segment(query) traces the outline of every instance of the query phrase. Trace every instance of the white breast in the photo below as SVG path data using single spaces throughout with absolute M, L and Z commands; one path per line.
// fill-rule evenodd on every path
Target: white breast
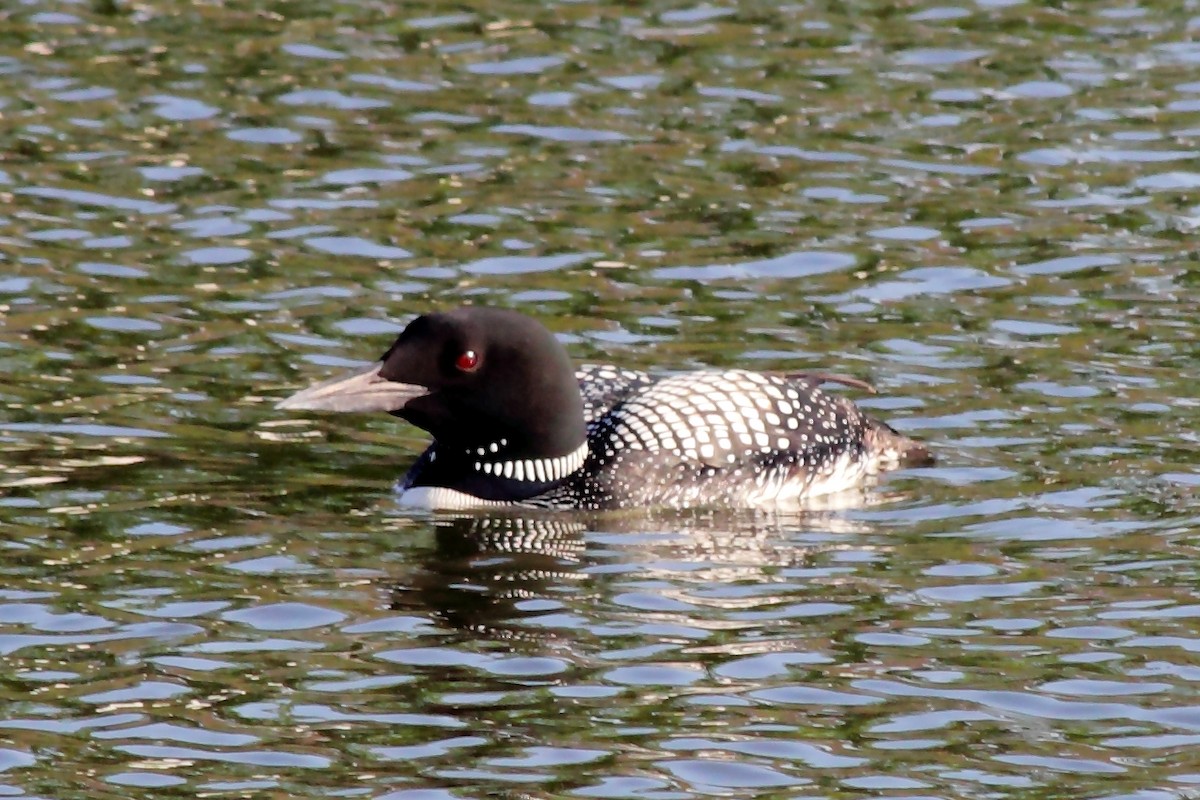
M 397 500 L 398 504 L 401 508 L 427 510 L 464 510 L 505 507 L 512 504 L 499 501 L 486 500 L 447 488 L 423 486 L 401 490 Z

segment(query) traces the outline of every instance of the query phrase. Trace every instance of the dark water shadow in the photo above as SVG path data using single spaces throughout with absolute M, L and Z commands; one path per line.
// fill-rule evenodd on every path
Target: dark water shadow
M 501 638 L 522 637 L 522 618 L 538 612 L 527 608 L 532 602 L 581 583 L 583 576 L 586 525 L 579 520 L 547 517 L 450 517 L 434 519 L 434 543 L 409 575 L 392 585 L 391 609 L 427 613 L 449 627 Z
M 772 583 L 781 570 L 811 569 L 821 554 L 844 547 L 873 526 L 833 510 L 800 513 L 712 512 L 586 516 L 554 514 L 507 516 L 440 516 L 433 519 L 434 543 L 403 578 L 391 578 L 391 609 L 429 615 L 449 627 L 497 639 L 546 641 L 567 637 L 576 640 L 587 636 L 589 626 L 571 618 L 570 608 L 608 605 L 601 596 L 611 594 L 615 583 L 643 580 L 662 581 L 703 593 L 740 582 Z

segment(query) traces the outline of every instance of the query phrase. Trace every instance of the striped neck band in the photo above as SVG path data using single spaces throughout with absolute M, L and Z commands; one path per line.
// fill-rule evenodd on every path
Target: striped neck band
M 586 460 L 588 448 L 586 441 L 570 453 L 563 456 L 512 460 L 495 462 L 475 461 L 473 466 L 476 471 L 495 476 L 522 481 L 546 483 L 561 480 L 580 468 Z

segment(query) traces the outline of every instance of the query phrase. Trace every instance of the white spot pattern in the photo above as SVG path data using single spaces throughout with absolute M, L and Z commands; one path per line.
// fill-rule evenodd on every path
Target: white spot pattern
M 582 467 L 588 455 L 588 446 L 586 442 L 572 452 L 564 456 L 527 459 L 516 459 L 501 461 L 475 461 L 472 466 L 476 472 L 514 480 L 547 483 L 562 480 Z M 501 448 L 496 443 L 487 448 L 492 452 L 496 452 Z
M 846 398 L 822 392 L 819 377 L 773 375 L 742 370 L 683 373 L 662 378 L 609 366 L 591 366 L 577 371 L 588 429 L 588 441 L 571 455 L 545 459 L 479 460 L 476 471 L 519 481 L 562 482 L 557 488 L 525 501 L 523 505 L 588 509 L 664 506 L 724 505 L 744 507 L 776 507 L 802 504 L 807 498 L 860 487 L 867 476 L 895 465 L 895 450 L 880 452 L 866 432 L 879 427 Z M 454 497 L 426 491 L 421 500 L 447 503 L 436 507 L 455 508 L 491 507 L 495 503 L 464 495 Z M 483 449 L 500 456 L 507 443 L 504 439 Z
M 684 373 L 656 380 L 643 374 L 598 366 L 578 372 L 585 398 L 594 398 L 588 412 L 591 457 L 586 468 L 562 488 L 532 502 L 538 505 L 568 505 L 589 508 L 644 506 L 682 507 L 700 504 L 762 507 L 794 504 L 808 497 L 854 488 L 879 469 L 880 454 L 868 451 L 865 432 L 873 423 L 847 399 L 820 391 L 821 378 L 792 377 L 739 370 Z M 599 388 L 588 383 L 614 376 L 618 385 Z M 595 398 L 613 401 L 609 410 L 600 409 Z

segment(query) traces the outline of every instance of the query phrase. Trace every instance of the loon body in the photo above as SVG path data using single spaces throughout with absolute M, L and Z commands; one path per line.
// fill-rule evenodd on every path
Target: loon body
M 382 357 L 367 370 L 312 386 L 277 404 L 283 410 L 386 411 L 432 433 L 434 440 L 400 482 L 402 504 L 429 508 L 456 509 L 520 506 L 589 510 L 649 507 L 784 507 L 801 505 L 809 498 L 860 487 L 869 476 L 898 466 L 929 461 L 926 448 L 865 414 L 848 399 L 821 391 L 825 382 L 865 385 L 852 379 L 814 373 L 778 374 L 739 370 L 689 372 L 662 377 L 604 365 L 574 369 L 563 346 L 541 324 L 517 312 L 481 307 L 467 307 L 415 318 Z

